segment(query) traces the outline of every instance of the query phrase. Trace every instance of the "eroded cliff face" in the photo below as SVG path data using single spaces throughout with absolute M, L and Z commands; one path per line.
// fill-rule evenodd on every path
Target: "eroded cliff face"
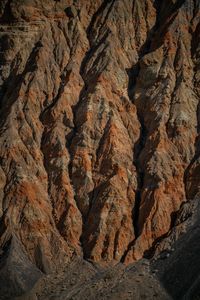
M 152 249 L 171 229 L 181 204 L 194 198 L 200 187 L 199 108 L 200 86 L 200 2 L 196 0 L 167 0 L 159 1 L 147 0 L 93 1 L 87 0 L 71 1 L 3 0 L 0 4 L 0 50 L 1 56 L 0 85 L 0 246 L 3 255 L 16 243 L 28 260 L 41 270 L 47 272 L 62 265 L 76 255 L 101 263 L 132 262 L 150 253 Z

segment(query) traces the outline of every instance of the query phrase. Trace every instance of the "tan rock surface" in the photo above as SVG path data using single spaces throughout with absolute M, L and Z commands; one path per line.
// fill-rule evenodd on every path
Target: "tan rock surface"
M 193 0 L 155 1 L 151 0 L 71 1 L 3 0 L 0 4 L 0 217 L 0 247 L 4 256 L 8 252 L 6 244 L 16 239 L 29 261 L 43 272 L 58 269 L 77 255 L 106 265 L 120 262 L 131 263 L 150 253 L 155 244 L 168 234 L 174 224 L 174 218 L 182 203 L 195 197 L 199 190 L 200 163 L 199 156 L 199 117 L 200 15 L 200 2 Z

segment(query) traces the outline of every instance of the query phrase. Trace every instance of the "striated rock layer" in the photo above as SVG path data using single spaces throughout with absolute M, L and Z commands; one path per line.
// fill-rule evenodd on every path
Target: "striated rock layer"
M 98 1 L 82 0 L 77 1 L 27 0 L 1 0 L 0 5 L 0 184 L 0 240 L 1 258 L 6 260 L 7 253 L 17 245 L 17 252 L 23 253 L 24 263 L 36 265 L 42 272 L 48 272 L 70 261 L 74 255 L 106 264 L 120 262 L 129 263 L 149 254 L 158 242 L 167 235 L 175 223 L 177 213 L 182 203 L 193 199 L 200 189 L 200 152 L 199 141 L 200 117 L 199 110 L 200 88 L 200 2 L 196 0 L 122 0 Z

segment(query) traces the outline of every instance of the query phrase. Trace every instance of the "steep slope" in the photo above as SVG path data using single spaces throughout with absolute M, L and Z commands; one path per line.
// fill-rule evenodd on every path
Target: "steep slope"
M 199 277 L 200 279 L 199 266 L 199 244 L 200 230 L 199 217 L 200 213 L 199 194 L 195 199 L 183 205 L 176 222 L 176 230 L 174 227 L 173 229 L 165 240 L 163 240 L 159 247 L 165 250 L 158 254 L 153 260 L 151 264 L 151 270 L 157 270 L 157 276 L 162 284 L 174 300 L 175 299 L 198 299 L 200 295 L 200 284 Z M 177 231 L 180 236 L 178 240 L 175 238 Z
M 61 268 L 75 256 L 80 256 L 106 265 L 120 262 L 131 263 L 143 257 L 151 255 L 159 241 L 165 238 L 176 222 L 177 213 L 182 203 L 193 199 L 199 190 L 199 148 L 199 114 L 200 4 L 198 0 L 166 0 L 161 1 L 145 0 L 76 1 L 2 0 L 0 4 L 0 51 L 1 55 L 0 84 L 0 237 L 1 259 L 5 267 L 10 264 L 10 253 L 21 252 L 22 262 L 20 272 L 32 265 L 36 266 L 31 285 L 42 273 Z M 8 269 L 2 276 L 14 276 Z

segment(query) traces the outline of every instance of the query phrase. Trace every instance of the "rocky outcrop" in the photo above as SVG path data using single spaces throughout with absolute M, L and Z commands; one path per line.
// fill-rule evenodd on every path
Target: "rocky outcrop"
M 3 0 L 0 4 L 0 47 L 1 57 L 0 82 L 0 247 L 4 256 L 7 242 L 15 236 L 27 260 L 46 273 L 69 262 L 74 255 L 105 264 L 120 262 L 130 263 L 150 253 L 152 249 L 174 226 L 177 212 L 183 202 L 193 199 L 199 190 L 199 54 L 200 2 L 192 0 L 155 1 L 151 0 L 71 1 Z

